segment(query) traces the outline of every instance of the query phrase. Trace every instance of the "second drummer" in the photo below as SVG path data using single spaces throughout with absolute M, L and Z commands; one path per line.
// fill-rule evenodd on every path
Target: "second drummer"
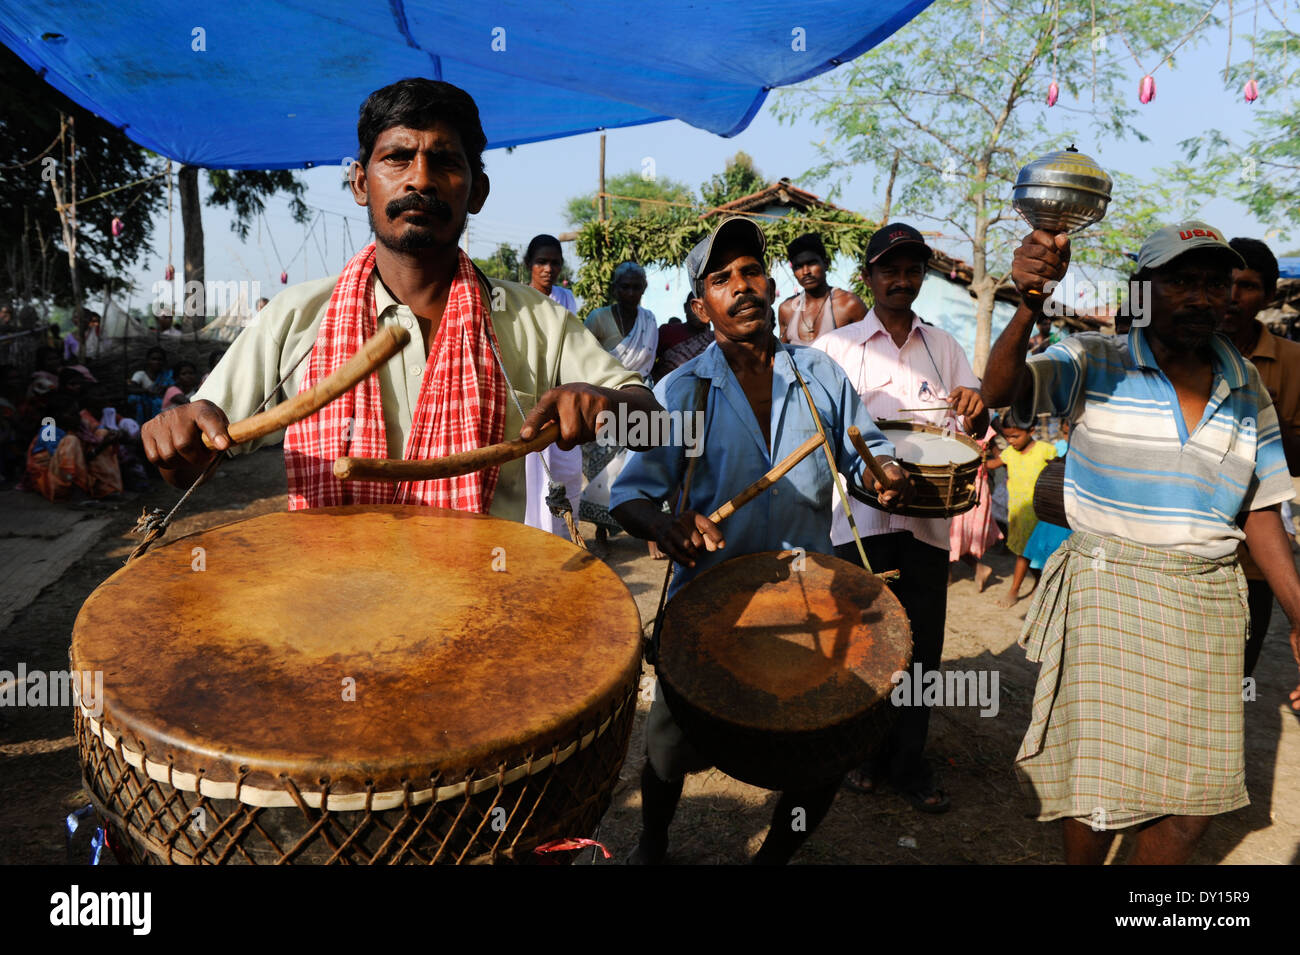
M 821 450 L 803 460 L 771 488 L 726 520 L 725 532 L 705 516 L 760 477 L 776 462 L 819 431 L 799 378 L 805 381 L 840 471 L 860 483 L 864 464 L 845 435 L 855 424 L 883 465 L 891 485 L 875 487 L 885 504 L 898 504 L 910 487 L 904 472 L 892 459 L 893 449 L 880 433 L 846 376 L 830 359 L 815 350 L 778 344 L 770 322 L 773 286 L 767 272 L 764 234 L 751 220 L 735 216 L 722 222 L 687 258 L 686 269 L 698 296 L 691 305 L 698 318 L 713 325 L 717 341 L 659 383 L 655 395 L 671 413 L 704 411 L 703 438 L 692 448 L 664 446 L 633 454 L 611 491 L 611 511 L 629 533 L 654 541 L 678 566 L 670 596 L 688 581 L 724 559 L 764 551 L 803 548 L 806 552 L 833 553 L 830 534 L 833 493 L 829 464 Z M 646 729 L 648 758 L 642 775 L 643 833 L 630 862 L 652 864 L 662 861 L 667 853 L 667 834 L 686 775 L 711 765 L 682 734 L 657 686 Z M 839 783 L 835 783 L 809 792 L 784 792 L 776 807 L 770 831 L 754 862 L 785 864 L 828 811 Z M 663 511 L 691 469 L 688 499 L 676 519 Z M 790 824 L 794 807 L 805 809 L 806 831 L 793 831 Z

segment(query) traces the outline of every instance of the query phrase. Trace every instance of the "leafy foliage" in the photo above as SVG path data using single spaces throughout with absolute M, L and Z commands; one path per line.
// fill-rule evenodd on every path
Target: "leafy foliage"
M 207 200 L 207 205 L 227 207 L 234 213 L 231 228 L 242 240 L 246 240 L 254 217 L 264 211 L 266 198 L 278 192 L 286 193 L 290 198 L 290 212 L 295 222 L 302 224 L 308 221 L 311 212 L 302 199 L 306 189 L 305 183 L 291 170 L 209 170 L 207 176 L 211 190 Z
M 688 185 L 666 177 L 656 176 L 645 178 L 639 170 L 632 170 L 606 179 L 607 194 L 673 203 L 695 203 L 694 193 Z M 566 215 L 570 225 L 579 226 L 599 219 L 597 196 L 595 191 L 570 199 L 566 205 Z M 651 202 L 641 203 L 627 199 L 607 200 L 607 214 L 612 218 L 628 218 L 671 207 Z
M 753 159 L 743 151 L 739 151 L 727 161 L 723 171 L 714 175 L 708 182 L 702 184 L 700 191 L 704 204 L 708 207 L 715 207 L 735 200 L 758 191 L 768 185 L 767 181 L 755 167 Z
M 77 105 L 44 82 L 8 49 L 0 47 L 0 87 L 6 91 L 0 109 L 0 300 L 17 304 L 38 303 L 71 304 L 72 290 L 66 250 L 48 176 L 57 175 L 62 185 L 67 170 L 58 142 L 61 112 L 73 118 L 77 149 L 76 186 L 78 196 L 86 199 L 76 206 L 78 271 L 86 301 L 148 254 L 156 214 L 166 204 L 166 179 L 152 178 L 165 170 L 165 161 L 129 140 L 121 131 Z M 123 232 L 114 238 L 110 226 L 115 216 L 122 220 Z M 88 197 L 127 186 L 100 199 Z
M 614 270 L 621 262 L 631 260 L 645 266 L 673 267 L 682 265 L 690 250 L 716 226 L 719 217 L 701 218 L 702 209 L 671 209 L 660 213 L 590 222 L 581 229 L 576 240 L 576 251 L 583 261 L 573 292 L 584 301 L 583 315 L 607 303 Z M 805 231 L 820 232 L 829 254 L 860 260 L 873 232 L 873 226 L 861 217 L 847 211 L 819 209 L 807 214 L 794 213 L 777 219 L 756 218 L 767 239 L 769 255 L 780 255 L 786 244 Z
M 1200 159 L 1205 169 L 1217 179 L 1220 190 L 1245 205 L 1260 221 L 1300 226 L 1300 96 L 1295 93 L 1300 84 L 1300 34 L 1280 23 L 1274 28 L 1261 32 L 1256 41 L 1254 62 L 1239 62 L 1225 73 L 1225 87 L 1240 92 L 1249 78 L 1258 80 L 1259 100 L 1247 108 L 1255 112 L 1247 141 L 1234 142 L 1216 128 L 1181 142 L 1189 162 Z
M 1032 157 L 1074 143 L 1104 164 L 1100 143 L 1129 136 L 1145 139 L 1136 117 L 1129 48 L 1138 59 L 1153 63 L 1202 19 L 1205 5 L 1181 0 L 1130 0 L 1097 6 L 1095 29 L 1089 5 L 1060 4 L 1051 0 L 991 0 L 986 4 L 935 4 L 878 47 L 831 75 L 837 87 L 821 88 L 827 77 L 781 93 L 777 113 L 787 123 L 809 115 L 809 99 L 820 103 L 811 114 L 832 133 L 820 148 L 823 161 L 807 177 L 832 181 L 834 197 L 847 176 L 864 164 L 879 174 L 898 160 L 891 218 L 928 219 L 952 228 L 969 248 L 977 304 L 976 371 L 980 371 L 988 351 L 994 293 L 1009 267 L 1011 250 L 1026 228 L 1009 205 L 1018 169 Z M 1080 117 L 1086 125 L 1057 134 L 1046 123 L 1046 93 L 1054 76 L 1063 90 L 1058 112 Z M 1105 221 L 1101 229 L 1084 232 L 1078 244 L 1088 244 L 1110 227 Z M 1095 100 L 1091 91 L 1095 58 Z M 1192 50 L 1196 36 L 1182 48 Z

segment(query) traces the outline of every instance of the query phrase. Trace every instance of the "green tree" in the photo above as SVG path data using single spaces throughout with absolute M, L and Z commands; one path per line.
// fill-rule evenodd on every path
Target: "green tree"
M 754 165 L 753 159 L 745 151 L 738 151 L 735 155 L 728 159 L 722 172 L 714 174 L 708 182 L 701 185 L 700 192 L 705 205 L 710 208 L 718 206 L 758 191 L 768 185 L 763 175 Z
M 609 195 L 632 197 L 628 199 L 611 199 L 607 204 L 609 217 L 624 218 L 674 208 L 663 203 L 685 203 L 694 204 L 697 200 L 689 186 L 666 177 L 646 174 L 639 170 L 632 170 L 607 179 L 606 190 Z M 570 225 L 579 227 L 598 218 L 597 195 L 594 191 L 570 199 L 566 205 L 566 216 Z M 636 199 L 657 201 L 637 202 Z
M 473 260 L 487 276 L 517 282 L 528 283 L 529 277 L 523 265 L 521 252 L 517 247 L 501 242 L 490 257 Z
M 66 202 L 72 194 L 70 138 L 59 144 L 60 114 L 73 118 L 76 144 L 76 181 L 77 269 L 82 296 L 88 302 L 131 266 L 147 257 L 156 213 L 165 206 L 164 160 L 128 139 L 121 131 L 71 101 L 46 83 L 8 49 L 0 45 L 0 87 L 6 91 L 0 106 L 0 302 L 45 307 L 53 303 L 75 307 L 68 257 L 51 187 L 57 182 Z M 122 234 L 112 236 L 112 219 L 121 219 Z
M 1240 59 L 1224 72 L 1225 88 L 1241 92 L 1248 80 L 1256 79 L 1260 97 L 1250 108 L 1254 115 L 1245 136 L 1237 142 L 1216 128 L 1182 142 L 1188 160 L 1200 160 L 1217 177 L 1221 190 L 1247 207 L 1260 221 L 1276 225 L 1285 237 L 1285 225 L 1300 226 L 1300 92 L 1300 34 L 1276 19 L 1273 6 L 1266 6 L 1258 13 L 1268 26 L 1257 36 L 1251 60 Z
M 789 123 L 808 114 L 810 98 L 819 103 L 812 115 L 831 132 L 821 149 L 823 161 L 808 177 L 834 181 L 836 194 L 844 178 L 864 164 L 891 173 L 885 199 L 892 218 L 924 218 L 953 229 L 970 252 L 976 301 L 975 371 L 981 374 L 989 352 L 994 293 L 1006 277 L 1012 249 L 1026 229 L 1009 204 L 1017 171 L 1028 159 L 1074 142 L 1105 165 L 1098 142 L 1130 136 L 1145 138 L 1134 122 L 1136 97 L 1128 47 L 1143 62 L 1154 62 L 1199 23 L 1213 25 L 1202 4 L 1172 0 L 1130 0 L 1097 6 L 1095 23 L 1088 5 L 1060 4 L 1055 0 L 992 0 L 985 4 L 934 4 L 883 44 L 834 74 L 780 94 L 777 115 Z M 1046 122 L 1046 95 L 1055 74 L 1064 100 L 1057 108 L 1086 122 L 1086 128 L 1054 133 Z M 1085 245 L 1110 226 L 1081 234 L 1077 245 Z M 1095 58 L 1095 100 L 1090 92 Z

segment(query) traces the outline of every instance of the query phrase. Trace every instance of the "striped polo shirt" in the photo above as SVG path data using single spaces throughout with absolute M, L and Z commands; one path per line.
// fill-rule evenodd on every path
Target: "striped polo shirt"
M 1073 422 L 1064 483 L 1064 504 L 1071 528 L 1214 559 L 1232 554 L 1245 535 L 1236 522 L 1238 514 L 1292 500 L 1294 491 L 1283 452 L 1276 413 L 1255 367 L 1244 359 L 1226 337 L 1215 335 L 1211 396 L 1200 422 L 1189 436 L 1174 387 L 1158 365 L 1143 328 L 1134 327 L 1125 338 L 1092 333 L 1075 335 L 1028 359 L 1034 393 L 1008 413 L 1008 421 L 1029 426 L 1038 413 L 1066 416 Z

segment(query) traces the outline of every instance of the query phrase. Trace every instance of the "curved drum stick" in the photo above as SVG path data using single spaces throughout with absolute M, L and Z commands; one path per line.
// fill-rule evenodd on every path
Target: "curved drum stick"
M 496 465 L 501 465 L 547 447 L 559 438 L 558 424 L 553 421 L 546 423 L 531 440 L 517 439 L 438 458 L 422 460 L 341 457 L 336 459 L 333 466 L 333 474 L 341 480 L 420 481 L 457 477 Z
M 232 444 L 238 444 L 272 433 L 310 416 L 361 382 L 409 343 L 410 335 L 406 330 L 389 325 L 373 336 L 337 370 L 305 392 L 299 393 L 291 399 L 265 411 L 229 425 L 228 431 Z M 216 450 L 205 432 L 201 437 L 205 447 Z
M 760 478 L 709 515 L 709 520 L 717 524 L 724 520 L 745 504 L 756 497 L 782 477 L 807 456 L 820 448 L 826 439 L 820 434 L 809 438 Z
M 889 480 L 883 470 L 882 466 L 878 463 L 863 438 L 859 429 L 855 426 L 849 426 L 847 433 L 851 441 L 876 481 L 887 487 Z

